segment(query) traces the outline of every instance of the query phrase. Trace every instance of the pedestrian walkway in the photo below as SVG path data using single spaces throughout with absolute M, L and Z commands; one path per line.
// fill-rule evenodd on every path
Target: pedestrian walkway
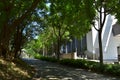
M 43 61 L 35 59 L 24 59 L 24 61 L 25 61 L 32 66 L 35 67 L 36 71 L 36 73 L 33 79 L 31 80 L 120 80 L 120 78 L 113 77 L 100 74 L 95 73 L 85 70 L 78 68 L 73 68 L 69 67 L 54 63 Z

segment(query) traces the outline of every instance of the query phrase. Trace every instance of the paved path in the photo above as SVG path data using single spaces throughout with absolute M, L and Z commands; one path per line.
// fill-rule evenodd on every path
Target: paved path
M 55 63 L 52 63 L 48 62 L 35 59 L 24 59 L 27 63 L 36 68 L 37 71 L 33 79 L 31 80 L 120 80 L 120 78 L 118 78 L 107 76 L 100 74 L 95 73 L 81 69 L 77 68 L 73 68 L 65 66 L 60 65 Z

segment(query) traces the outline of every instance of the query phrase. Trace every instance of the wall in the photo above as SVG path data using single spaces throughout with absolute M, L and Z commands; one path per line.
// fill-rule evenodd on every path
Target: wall
M 108 15 L 103 29 L 102 36 L 102 40 L 103 44 L 102 42 L 103 48 L 103 59 L 106 60 L 117 60 L 118 56 L 117 55 L 117 49 L 118 43 L 120 46 L 120 37 L 118 38 L 119 37 L 114 37 L 112 31 L 112 27 L 116 22 L 116 18 L 115 20 L 114 16 Z M 94 54 L 99 54 L 98 40 L 98 36 L 97 32 L 94 28 L 93 26 L 91 32 L 90 31 L 87 35 L 87 49 L 88 51 L 94 53 L 92 54 L 96 53 Z M 95 27 L 96 25 L 98 29 L 98 25 L 100 25 L 96 22 Z
M 87 33 L 87 50 L 92 53 L 93 53 L 93 49 L 92 36 L 92 32 L 91 31 Z
M 117 49 L 116 42 L 117 42 L 113 35 L 112 30 L 113 25 L 117 22 L 114 21 L 116 21 L 114 17 L 115 16 L 108 15 L 104 26 L 102 34 L 102 38 L 103 44 L 102 43 L 103 47 L 103 59 L 106 60 L 117 60 Z
M 77 53 L 75 51 L 74 53 L 70 53 L 64 54 L 61 55 L 61 59 L 77 59 Z

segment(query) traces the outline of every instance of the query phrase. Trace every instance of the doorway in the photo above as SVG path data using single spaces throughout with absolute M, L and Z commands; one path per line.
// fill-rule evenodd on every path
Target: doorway
M 120 61 L 120 46 L 117 47 L 118 57 L 118 61 Z

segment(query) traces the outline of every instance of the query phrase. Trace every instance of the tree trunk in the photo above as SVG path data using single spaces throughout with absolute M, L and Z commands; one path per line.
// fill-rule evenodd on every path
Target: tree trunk
M 45 47 L 43 47 L 43 54 L 41 55 L 45 56 Z
M 102 66 L 103 64 L 103 57 L 102 44 L 102 38 L 101 34 L 102 36 L 102 31 L 98 31 L 98 35 L 99 47 L 99 53 L 100 57 L 99 55 L 100 63 Z
M 16 32 L 14 36 L 14 51 L 15 55 L 14 53 L 14 58 L 20 57 L 19 56 L 18 52 L 22 51 L 21 50 L 21 46 L 23 45 L 22 39 L 23 41 L 22 34 L 22 33 L 24 29 L 24 26 L 23 28 L 19 26 L 16 28 Z
M 58 50 L 57 55 L 57 59 L 60 60 L 60 53 L 61 41 L 61 36 L 62 38 L 61 33 L 61 27 L 59 25 L 58 37 Z
M 2 57 L 6 59 L 7 55 L 7 51 L 5 47 L 6 46 L 1 45 L 1 53 Z
M 9 29 L 9 27 L 7 27 L 7 24 L 3 24 L 5 25 L 2 27 L 0 39 L 0 50 L 1 50 L 0 54 L 5 58 L 7 58 L 9 51 L 9 38 L 8 38 L 10 34 Z
M 19 33 L 19 25 L 16 29 L 16 32 L 14 36 L 14 58 L 17 58 L 17 56 L 19 49 L 19 45 L 20 43 L 18 38 L 20 38 Z
M 60 57 L 60 39 L 58 37 L 58 41 L 56 42 L 58 42 L 57 47 L 58 45 L 57 50 L 57 58 L 59 61 Z
M 9 48 L 10 43 L 9 45 L 10 39 L 11 38 L 13 31 L 14 33 L 16 29 L 15 28 L 20 25 L 21 22 L 24 22 L 22 21 L 26 19 L 26 16 L 30 16 L 32 11 L 35 9 L 38 4 L 39 4 L 40 0 L 34 0 L 30 8 L 29 7 L 27 11 L 26 9 L 26 12 L 17 19 L 12 22 L 14 23 L 9 24 L 7 24 L 11 22 L 9 22 L 10 20 L 9 19 L 9 15 L 7 15 L 7 17 L 5 21 L 5 23 L 2 23 L 6 25 L 1 26 L 2 31 L 1 29 L 0 33 L 0 52 L 1 50 L 0 54 L 4 56 L 6 58 L 8 55 L 10 49 Z M 8 11 L 5 12 L 8 14 Z

